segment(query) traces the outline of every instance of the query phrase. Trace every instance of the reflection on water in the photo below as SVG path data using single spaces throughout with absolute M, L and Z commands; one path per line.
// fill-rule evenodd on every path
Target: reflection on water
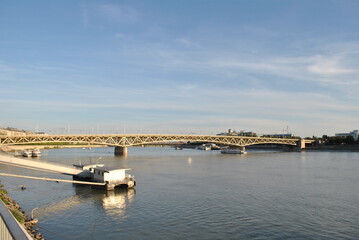
M 108 191 L 102 199 L 102 204 L 103 208 L 109 216 L 110 215 L 115 215 L 119 216 L 119 215 L 123 216 L 125 214 L 125 210 L 134 199 L 135 197 L 135 193 L 136 193 L 134 189 L 117 189 L 114 191 Z
M 106 191 L 102 189 L 95 188 L 91 186 L 78 185 L 74 184 L 75 195 L 66 198 L 54 203 L 37 207 L 35 212 L 33 216 L 38 218 L 46 216 L 55 214 L 59 212 L 67 211 L 87 202 L 92 202 L 97 203 L 96 206 L 101 205 L 108 215 L 112 215 L 123 216 L 129 204 L 134 200 L 136 191 L 133 189 L 116 188 L 114 191 Z
M 306 152 L 301 152 L 301 160 L 303 164 L 305 162 L 307 158 L 306 157 Z
M 189 166 L 193 165 L 192 164 L 192 158 L 190 157 L 188 157 L 187 161 Z
M 35 209 L 37 210 L 32 212 L 34 212 L 33 216 L 37 218 L 43 217 L 48 215 L 55 214 L 62 211 L 69 210 L 73 208 L 82 203 L 81 199 L 79 196 L 75 195 L 54 203 L 48 205 L 40 206 Z

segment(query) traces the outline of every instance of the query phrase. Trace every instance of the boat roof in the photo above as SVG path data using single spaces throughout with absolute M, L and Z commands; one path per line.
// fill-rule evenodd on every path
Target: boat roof
M 73 166 L 78 167 L 82 167 L 80 168 L 85 167 L 94 167 L 92 168 L 97 167 L 102 167 L 105 165 L 103 164 L 73 164 Z
M 123 171 L 127 170 L 131 170 L 130 168 L 122 169 L 117 168 L 105 167 L 96 167 L 93 169 L 101 170 L 106 172 L 115 171 L 121 171 L 119 170 Z

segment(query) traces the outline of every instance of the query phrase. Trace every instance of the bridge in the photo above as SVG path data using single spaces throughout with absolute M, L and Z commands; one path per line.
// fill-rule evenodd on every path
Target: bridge
M 205 142 L 237 147 L 244 149 L 246 146 L 262 144 L 276 144 L 292 146 L 297 146 L 302 149 L 305 148 L 305 143 L 309 143 L 308 140 L 303 140 L 295 138 L 278 138 L 256 137 L 232 136 L 204 135 L 184 135 L 150 134 L 119 134 L 97 135 L 52 135 L 40 134 L 36 135 L 12 136 L 0 136 L 0 145 L 36 144 L 53 143 L 62 143 L 85 144 L 98 145 L 111 146 L 115 147 L 115 155 L 127 155 L 127 147 L 136 146 L 140 146 L 148 144 L 156 144 L 185 141 L 186 142 Z

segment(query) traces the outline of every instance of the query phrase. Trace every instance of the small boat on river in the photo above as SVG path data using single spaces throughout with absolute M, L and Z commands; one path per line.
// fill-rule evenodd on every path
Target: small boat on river
M 247 152 L 242 150 L 236 149 L 224 149 L 226 150 L 222 150 L 221 153 L 224 154 L 247 154 Z
M 211 150 L 211 146 L 206 144 L 204 144 L 197 147 L 198 150 L 203 150 L 208 151 L 206 150 Z
M 26 149 L 22 151 L 21 155 L 24 157 L 31 157 L 32 155 L 32 151 L 28 149 Z
M 33 149 L 32 152 L 32 157 L 40 157 L 41 155 L 41 151 L 38 149 Z

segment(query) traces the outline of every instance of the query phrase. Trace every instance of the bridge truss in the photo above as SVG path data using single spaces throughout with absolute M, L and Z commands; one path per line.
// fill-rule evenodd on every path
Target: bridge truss
M 35 135 L 13 136 L 0 136 L 0 145 L 32 144 L 37 143 L 83 143 L 97 145 L 102 145 L 120 147 L 139 146 L 149 144 L 177 142 L 204 142 L 213 143 L 231 146 L 245 147 L 245 146 L 261 144 L 276 144 L 296 146 L 301 139 L 277 138 L 247 137 L 237 136 L 223 136 L 201 135 L 164 135 L 158 134 L 154 135 L 146 134 L 123 134 L 121 135 Z

